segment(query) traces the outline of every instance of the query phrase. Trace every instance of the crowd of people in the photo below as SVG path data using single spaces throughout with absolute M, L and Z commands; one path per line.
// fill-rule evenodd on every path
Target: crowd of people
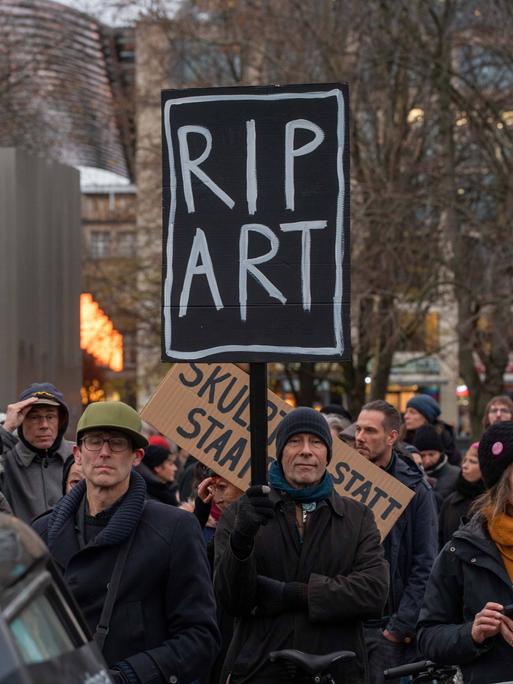
M 271 651 L 294 648 L 314 655 L 347 649 L 357 654 L 355 659 L 339 662 L 332 671 L 336 682 L 383 683 L 385 669 L 422 658 L 460 666 L 464 682 L 495 682 L 508 678 L 513 662 L 513 621 L 503 609 L 513 602 L 513 402 L 508 395 L 496 396 L 486 405 L 482 434 L 461 459 L 451 427 L 441 419 L 440 405 L 430 396 L 421 393 L 409 399 L 403 416 L 385 400 L 372 401 L 363 406 L 355 421 L 342 406 L 329 405 L 320 412 L 308 407 L 295 408 L 281 420 L 276 433 L 276 458 L 269 467 L 268 485 L 254 485 L 244 492 L 161 435 L 145 429 L 136 411 L 121 401 L 90 403 L 79 420 L 73 442 L 65 438 L 70 416 L 62 393 L 50 383 L 35 383 L 26 388 L 8 408 L 0 432 L 0 510 L 22 518 L 40 534 L 69 586 L 110 669 L 112 680 L 124 684 L 188 683 L 209 684 L 261 684 L 302 679 L 290 666 L 268 659 Z M 339 438 L 415 494 L 383 541 L 370 508 L 337 492 L 329 471 L 334 445 Z

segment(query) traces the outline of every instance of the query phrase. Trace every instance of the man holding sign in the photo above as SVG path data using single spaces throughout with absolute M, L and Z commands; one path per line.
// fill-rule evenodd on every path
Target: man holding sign
M 254 486 L 222 516 L 216 536 L 215 586 L 223 608 L 237 618 L 234 633 L 225 664 L 225 675 L 231 673 L 231 684 L 247 683 L 256 684 L 283 681 L 280 665 L 268 662 L 269 651 L 293 647 L 316 655 L 343 649 L 356 651 L 357 658 L 344 666 L 335 665 L 332 673 L 338 682 L 369 682 L 362 619 L 381 616 L 388 590 L 388 569 L 380 542 L 380 537 L 371 510 L 360 503 L 338 495 L 326 470 L 332 454 L 332 439 L 328 424 L 324 417 L 312 409 L 302 407 L 292 411 L 280 423 L 276 434 L 277 459 L 269 470 L 270 487 Z

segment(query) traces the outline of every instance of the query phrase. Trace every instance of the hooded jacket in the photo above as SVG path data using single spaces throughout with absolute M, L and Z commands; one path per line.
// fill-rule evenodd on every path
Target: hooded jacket
M 38 449 L 27 441 L 23 433 L 23 422 L 18 429 L 18 441 L 2 428 L 2 436 L 4 443 L 4 451 L 1 458 L 3 467 L 0 473 L 0 489 L 4 494 L 16 516 L 29 523 L 36 517 L 53 507 L 62 496 L 62 482 L 63 464 L 72 452 L 73 443 L 62 438 L 69 424 L 69 411 L 60 393 L 52 394 L 59 405 L 59 430 L 53 445 L 48 449 Z
M 489 600 L 505 605 L 513 603 L 513 586 L 496 546 L 488 534 L 484 519 L 477 513 L 469 523 L 455 532 L 450 540 L 443 548 L 434 565 L 426 591 L 418 623 L 418 645 L 422 656 L 441 664 L 453 664 L 461 666 L 464 682 L 472 684 L 486 684 L 510 679 L 513 663 L 513 648 L 499 635 L 486 640 L 482 645 L 475 644 L 471 636 L 472 623 L 476 615 Z
M 121 579 L 103 652 L 110 668 L 124 660 L 136 675 L 140 684 L 189 683 L 207 672 L 218 651 L 219 637 L 215 614 L 215 604 L 205 547 L 197 520 L 192 514 L 156 501 L 146 501 L 144 479 L 132 470 L 129 488 L 105 527 L 85 546 L 80 543 L 78 518 L 87 485 L 81 480 L 57 505 L 53 511 L 35 521 L 33 526 L 46 543 L 53 558 L 62 571 L 93 634 L 99 621 L 108 585 L 121 544 L 134 532 L 134 537 Z
M 225 663 L 225 673 L 232 671 L 235 682 L 276 681 L 268 669 L 268 652 L 284 648 L 294 648 L 316 654 L 346 649 L 357 652 L 357 659 L 344 666 L 336 665 L 332 671 L 334 679 L 349 684 L 368 682 L 367 660 L 363 634 L 363 618 L 381 616 L 388 589 L 388 570 L 373 515 L 370 509 L 359 503 L 334 492 L 315 509 L 306 525 L 303 542 L 299 537 L 295 520 L 295 505 L 291 498 L 272 488 L 270 496 L 275 512 L 274 518 L 258 531 L 252 553 L 245 559 L 239 559 L 233 552 L 230 539 L 238 508 L 245 495 L 226 510 L 219 521 L 215 539 L 215 565 L 214 584 L 220 603 L 227 613 L 236 617 L 234 634 Z M 258 602 L 258 575 L 285 582 L 299 582 L 307 584 L 307 606 L 301 610 L 287 612 L 267 610 Z M 255 614 L 255 605 L 261 611 Z

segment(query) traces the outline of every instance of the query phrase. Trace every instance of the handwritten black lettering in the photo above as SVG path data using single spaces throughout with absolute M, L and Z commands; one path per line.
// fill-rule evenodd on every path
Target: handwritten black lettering
M 187 415 L 188 421 L 192 424 L 193 428 L 192 432 L 187 432 L 183 427 L 179 426 L 177 427 L 177 431 L 179 435 L 186 439 L 190 439 L 194 438 L 200 434 L 201 430 L 201 425 L 195 419 L 196 415 L 206 416 L 206 412 L 202 407 L 198 407 L 190 410 Z
M 199 397 L 203 397 L 208 389 L 209 391 L 207 400 L 209 404 L 215 404 L 215 399 L 216 385 L 223 383 L 227 379 L 231 377 L 230 373 L 226 373 L 218 378 L 219 373 L 222 369 L 222 366 L 216 366 L 210 375 L 207 379 L 204 385 L 199 389 L 198 394 Z
M 227 387 L 223 391 L 219 399 L 217 406 L 218 410 L 222 413 L 227 413 L 234 410 L 239 401 L 244 397 L 248 390 L 247 386 L 243 386 L 232 400 L 225 406 L 225 402 L 230 392 L 234 386 L 237 382 L 237 378 L 233 376 Z
M 365 479 L 363 475 L 362 475 L 357 471 L 353 469 L 351 471 L 351 478 L 344 488 L 345 491 L 349 491 L 354 484 L 359 481 L 363 482 Z
M 202 448 L 205 443 L 212 433 L 215 428 L 224 429 L 224 424 L 219 421 L 211 416 L 207 416 L 207 420 L 210 422 L 210 426 L 208 427 L 206 431 L 200 439 L 197 444 L 197 448 Z
M 240 460 L 244 453 L 245 449 L 247 445 L 247 440 L 244 438 L 239 438 L 226 454 L 219 462 L 219 465 L 223 466 L 230 462 L 228 468 L 231 472 L 235 470 Z
M 387 497 L 387 493 L 383 490 L 376 486 L 375 485 L 374 495 L 370 502 L 367 504 L 369 508 L 373 508 L 381 498 L 385 498 Z
M 352 493 L 353 498 L 360 498 L 361 503 L 366 504 L 369 494 L 372 488 L 372 483 L 368 480 L 367 480 L 362 484 L 355 490 Z
M 386 520 L 390 514 L 394 509 L 401 509 L 402 507 L 400 503 L 392 497 L 390 495 L 389 500 L 389 505 L 385 511 L 380 516 L 382 520 Z
M 195 374 L 194 378 L 190 380 L 187 379 L 183 373 L 179 373 L 179 379 L 182 384 L 188 387 L 193 387 L 200 383 L 203 378 L 203 371 L 199 368 L 197 364 L 193 363 L 188 364 L 188 368 L 193 370 Z
M 334 468 L 335 472 L 332 476 L 334 484 L 339 485 L 343 483 L 345 479 L 345 475 L 342 471 L 350 472 L 350 466 L 346 463 L 341 461 L 336 464 Z
M 204 453 L 206 454 L 213 450 L 215 451 L 214 456 L 213 454 L 214 461 L 218 462 L 225 448 L 233 433 L 233 430 L 229 429 L 211 442 L 206 448 L 205 446 Z

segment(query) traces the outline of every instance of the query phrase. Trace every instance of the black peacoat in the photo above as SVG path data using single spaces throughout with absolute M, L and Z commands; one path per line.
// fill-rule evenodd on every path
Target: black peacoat
M 34 527 L 47 544 L 54 559 L 61 569 L 93 633 L 98 623 L 120 544 L 137 528 L 123 573 L 104 649 L 105 658 L 110 667 L 121 661 L 127 661 L 142 684 L 184 683 L 193 681 L 206 672 L 214 661 L 219 647 L 219 636 L 216 620 L 216 609 L 205 546 L 198 522 L 192 514 L 156 501 L 145 501 L 145 485 L 140 475 L 132 471 L 129 489 L 107 525 L 91 543 L 81 549 L 77 532 L 76 515 L 85 492 L 85 480 L 76 485 L 69 494 L 61 499 L 54 510 L 34 522 Z

